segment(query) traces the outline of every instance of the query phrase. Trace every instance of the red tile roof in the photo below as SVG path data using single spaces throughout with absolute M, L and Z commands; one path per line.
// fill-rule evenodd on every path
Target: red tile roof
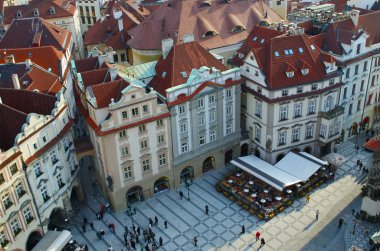
M 372 151 L 376 152 L 380 152 L 380 138 L 377 136 L 374 137 L 369 140 L 369 141 L 364 144 L 364 148 L 365 148 Z
M 1 121 L 0 126 L 0 149 L 6 151 L 14 146 L 15 137 L 21 132 L 22 125 L 26 122 L 27 114 L 23 113 L 6 105 L 0 103 L 0 117 Z
M 4 24 L 11 24 L 12 20 L 17 18 L 17 13 L 21 11 L 22 15 L 21 18 L 26 18 L 35 17 L 34 12 L 37 9 L 39 14 L 38 16 L 46 20 L 60 18 L 69 17 L 73 17 L 75 12 L 75 5 L 70 4 L 69 0 L 33 0 L 29 1 L 28 5 L 8 6 L 4 7 Z M 52 12 L 54 8 L 54 13 Z
M 44 46 L 42 47 L 23 48 L 11 49 L 0 49 L 0 64 L 5 64 L 5 55 L 13 55 L 16 63 L 23 62 L 27 59 L 31 59 L 32 62 L 37 64 L 47 70 L 51 67 L 51 72 L 56 75 L 60 75 L 59 68 L 59 60 L 62 60 L 63 56 L 62 52 L 57 50 L 54 46 Z
M 211 6 L 207 7 L 202 7 L 202 1 L 176 0 L 171 0 L 165 2 L 156 10 L 136 27 L 129 31 L 133 38 L 128 42 L 129 46 L 135 49 L 148 50 L 161 50 L 161 40 L 169 37 L 174 39 L 176 43 L 181 43 L 184 34 L 193 34 L 195 38 L 202 46 L 208 49 L 212 49 L 226 46 L 236 44 L 246 39 L 250 30 L 261 21 L 265 21 L 269 23 L 275 22 L 279 22 L 282 18 L 271 9 L 262 1 L 243 1 L 239 0 L 225 1 L 214 0 L 210 1 Z M 232 32 L 238 25 L 242 25 L 246 30 L 239 32 Z M 205 37 L 206 30 L 218 34 L 214 36 Z
M 37 90 L 43 93 L 55 95 L 61 90 L 63 86 L 59 81 L 57 76 L 50 72 L 35 64 L 34 64 L 28 69 L 24 63 L 17 64 L 6 64 L 0 65 L 0 72 L 1 76 L 0 81 L 0 87 L 5 88 L 14 88 L 12 78 L 12 74 L 17 74 L 19 79 L 20 87 L 21 89 L 30 90 Z
M 90 57 L 90 58 L 75 60 L 75 64 L 77 72 L 79 73 L 87 71 L 89 71 L 101 68 L 107 67 L 106 64 L 104 64 L 100 66 L 99 63 L 98 58 L 96 57 Z
M 93 93 L 97 103 L 97 108 L 103 108 L 107 107 L 111 102 L 111 98 L 115 102 L 119 101 L 122 96 L 122 95 L 121 91 L 126 88 L 129 84 L 129 83 L 122 79 L 120 79 L 115 81 L 104 83 L 99 84 L 91 86 Z
M 65 52 L 68 48 L 70 44 L 71 40 L 71 33 L 68 31 L 50 23 L 42 18 L 29 18 L 25 19 L 20 19 L 14 20 L 0 41 L 0 49 L 19 48 L 37 47 L 44 46 L 53 46 L 57 49 Z
M 187 81 L 188 77 L 193 69 L 198 69 L 203 66 L 214 67 L 222 72 L 228 69 L 222 62 L 217 59 L 197 42 L 191 42 L 175 45 L 171 50 L 166 59 L 160 58 L 157 63 L 155 68 L 156 70 L 156 75 L 149 84 L 151 86 L 162 95 L 166 97 L 166 89 L 183 84 Z M 182 72 L 186 72 L 186 77 L 182 76 Z
M 89 86 L 96 85 L 101 83 L 110 82 L 111 80 L 111 76 L 108 68 L 100 68 L 102 69 L 98 69 L 90 71 L 82 72 L 81 75 L 83 84 L 85 88 Z

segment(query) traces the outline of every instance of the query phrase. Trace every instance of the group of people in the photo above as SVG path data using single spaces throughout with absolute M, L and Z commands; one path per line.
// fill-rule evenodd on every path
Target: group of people
M 356 166 L 359 167 L 359 172 L 361 169 L 362 173 L 362 174 L 369 173 L 369 169 L 364 166 L 362 161 L 359 159 L 358 159 L 356 163 Z

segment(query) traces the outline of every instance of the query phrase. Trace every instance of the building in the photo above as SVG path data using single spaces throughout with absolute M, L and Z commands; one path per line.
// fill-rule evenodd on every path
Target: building
M 162 41 L 163 57 L 159 59 L 155 67 L 156 74 L 148 84 L 163 97 L 170 111 L 172 143 L 173 149 L 174 180 L 176 187 L 211 170 L 222 167 L 234 157 L 240 156 L 240 102 L 241 90 L 240 86 L 243 81 L 241 77 L 239 68 L 229 69 L 198 43 L 194 41 L 192 35 L 187 35 L 185 43 L 173 45 L 173 39 L 166 39 Z
M 80 20 L 81 30 L 83 34 L 86 34 L 87 30 L 95 24 L 98 19 L 100 19 L 101 15 L 101 9 L 104 2 L 104 1 L 99 0 L 93 1 L 78 0 L 74 2 L 77 4 L 76 5 L 79 10 Z
M 198 42 L 205 48 L 214 53 L 221 55 L 226 60 L 231 57 L 234 52 L 241 47 L 242 43 L 247 37 L 251 29 L 257 24 L 264 24 L 276 22 L 280 22 L 283 18 L 269 7 L 264 1 L 194 1 L 172 0 L 164 3 L 136 27 L 130 30 L 129 33 L 132 37 L 128 42 L 133 52 L 133 65 L 156 60 L 162 55 L 161 44 L 161 39 L 172 38 L 175 45 L 184 42 L 184 35 L 189 34 L 194 34 L 194 40 Z M 286 5 L 285 1 L 281 1 L 280 5 Z M 280 1 L 270 1 L 274 4 Z
M 90 138 L 95 150 L 96 155 L 95 166 L 98 183 L 102 185 L 103 190 L 108 196 L 114 209 L 119 210 L 127 209 L 127 205 L 167 190 L 173 187 L 171 135 L 170 130 L 170 115 L 166 106 L 155 91 L 150 89 L 142 81 L 119 77 L 116 68 L 104 68 L 80 72 L 79 68 L 74 69 L 77 73 L 77 103 L 82 114 L 86 121 Z
M 347 5 L 351 7 L 354 7 L 369 10 L 379 1 L 377 0 L 347 0 Z
M 257 26 L 252 31 L 245 43 L 238 52 L 236 58 L 229 62 L 241 66 L 242 75 L 247 79 L 243 89 L 242 114 L 242 122 L 249 134 L 251 152 L 270 163 L 276 163 L 291 150 L 298 151 L 304 151 L 319 156 L 331 151 L 334 147 L 335 141 L 339 138 L 342 125 L 343 109 L 338 106 L 341 83 L 341 74 L 333 57 L 321 51 L 314 42 L 303 33 L 303 29 L 291 29 L 287 31 L 283 27 L 278 31 L 277 26 L 266 28 Z
M 76 7 L 70 1 L 56 0 L 47 1 L 39 0 L 32 0 L 27 5 L 9 6 L 4 7 L 3 14 L 3 21 L 4 29 L 7 30 L 14 20 L 17 20 L 23 18 L 41 18 L 63 29 L 69 30 L 76 48 L 73 48 L 75 56 L 79 58 L 84 57 L 84 50 L 82 34 L 80 24 L 79 13 Z M 36 28 L 29 25 L 28 29 L 34 30 Z

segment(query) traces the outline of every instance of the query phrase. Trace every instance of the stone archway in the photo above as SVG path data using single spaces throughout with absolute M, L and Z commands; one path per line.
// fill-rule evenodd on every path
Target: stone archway
M 65 230 L 69 229 L 69 224 L 67 215 L 64 209 L 62 208 L 54 208 L 51 213 L 49 217 L 48 230 L 59 231 Z
M 154 194 L 156 194 L 164 192 L 169 190 L 170 188 L 169 180 L 166 176 L 162 176 L 154 182 Z
M 144 200 L 143 189 L 141 186 L 133 186 L 127 191 L 126 196 L 127 205 L 128 205 Z
M 26 245 L 26 249 L 27 251 L 31 251 L 42 238 L 43 236 L 40 230 L 36 230 L 32 232 L 31 232 L 27 240 Z
M 206 158 L 204 162 L 203 161 L 202 169 L 202 173 L 205 173 L 214 169 L 215 169 L 215 158 L 211 156 L 207 158 Z
M 254 153 L 255 156 L 259 158 L 261 157 L 261 154 L 258 148 L 255 148 Z
M 247 143 L 246 143 L 242 145 L 241 148 L 241 156 L 247 156 L 249 151 L 249 147 Z
M 180 184 L 184 184 L 186 180 L 193 179 L 194 177 L 194 168 L 191 166 L 189 166 L 185 168 L 181 171 L 180 178 Z
M 311 150 L 312 150 L 310 146 L 308 146 L 304 148 L 304 152 L 311 154 Z
M 233 157 L 233 150 L 231 149 L 225 152 L 225 164 L 229 164 Z

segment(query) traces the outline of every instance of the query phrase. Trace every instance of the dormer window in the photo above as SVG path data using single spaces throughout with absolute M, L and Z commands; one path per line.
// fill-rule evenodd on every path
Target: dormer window
M 21 18 L 22 16 L 22 11 L 17 11 L 16 16 L 17 18 Z
M 211 37 L 217 34 L 216 33 L 215 31 L 208 31 L 202 36 L 205 37 Z
M 301 54 L 304 52 L 303 48 L 301 47 L 299 47 L 298 50 Z
M 162 73 L 162 78 L 165 78 L 167 73 L 166 71 Z
M 294 76 L 294 72 L 286 72 L 286 76 L 289 78 L 293 77 Z
M 260 43 L 263 44 L 264 44 L 265 40 L 264 38 L 262 39 L 261 39 Z
M 244 58 L 244 54 L 242 53 L 238 53 L 238 57 L 241 59 Z
M 181 75 L 182 77 L 186 78 L 187 77 L 187 73 L 183 71 L 182 70 Z
M 312 44 L 310 46 L 313 51 L 316 50 L 315 46 Z
M 277 57 L 281 56 L 280 55 L 278 51 L 274 51 L 274 55 Z
M 35 17 L 38 16 L 39 16 L 39 12 L 38 9 L 34 9 L 34 13 L 33 11 Z
M 208 7 L 212 6 L 211 2 L 207 1 L 203 1 L 203 3 L 202 1 L 199 7 L 202 8 Z
M 256 35 L 253 39 L 253 40 L 255 43 L 258 39 Z
M 282 90 L 282 96 L 288 96 L 288 90 L 286 89 L 284 90 Z
M 235 26 L 232 30 L 232 32 L 236 32 L 234 33 L 240 32 L 246 29 L 242 26 L 240 25 Z
M 292 49 L 290 49 L 288 50 L 290 55 L 293 55 L 294 54 Z
M 307 75 L 309 73 L 309 69 L 307 68 L 301 70 L 302 75 Z
M 49 8 L 49 13 L 51 14 L 55 14 L 55 6 L 54 8 L 53 6 Z
M 285 55 L 289 55 L 290 54 L 288 49 L 285 49 L 284 52 Z

